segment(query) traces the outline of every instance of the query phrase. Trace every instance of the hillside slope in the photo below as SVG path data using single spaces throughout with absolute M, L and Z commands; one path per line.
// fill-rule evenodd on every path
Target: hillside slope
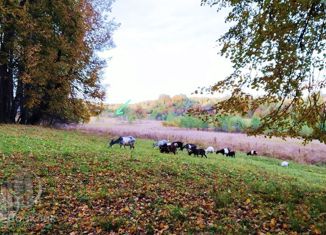
M 201 232 L 231 234 L 266 232 L 288 234 L 292 232 L 307 232 L 313 234 L 326 234 L 326 167 L 302 165 L 291 162 L 288 168 L 279 167 L 280 160 L 262 157 L 249 157 L 239 154 L 236 159 L 227 158 L 213 154 L 206 159 L 191 157 L 184 152 L 173 155 L 162 154 L 152 147 L 152 142 L 147 140 L 137 140 L 136 149 L 132 151 L 117 147 L 107 148 L 108 137 L 90 135 L 73 131 L 64 131 L 30 126 L 0 125 L 0 184 L 3 193 L 18 172 L 33 172 L 37 176 L 32 184 L 36 192 L 37 179 L 42 185 L 42 192 L 36 204 L 20 207 L 15 221 L 10 223 L 0 222 L 0 233 L 13 233 L 73 234 L 90 233 L 105 234 L 111 232 L 132 234 L 137 233 L 196 233 Z

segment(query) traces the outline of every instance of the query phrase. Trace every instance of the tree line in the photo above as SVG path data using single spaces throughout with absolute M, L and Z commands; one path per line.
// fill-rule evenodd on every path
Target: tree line
M 105 64 L 97 54 L 97 50 L 113 47 L 112 33 L 118 25 L 110 18 L 112 0 L 58 0 L 54 1 L 48 0 L 1 0 L 0 5 L 0 123 L 36 124 L 41 123 L 52 124 L 56 122 L 75 122 L 88 120 L 91 115 L 101 111 L 105 93 L 100 83 L 101 77 L 101 70 Z

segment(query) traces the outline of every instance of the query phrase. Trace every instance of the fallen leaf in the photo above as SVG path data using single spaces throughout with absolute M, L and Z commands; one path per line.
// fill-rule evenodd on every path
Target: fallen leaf
M 271 228 L 275 228 L 276 224 L 276 219 L 274 218 L 272 218 L 270 222 L 270 226 Z
M 245 202 L 245 204 L 249 204 L 251 202 L 250 198 L 247 198 Z

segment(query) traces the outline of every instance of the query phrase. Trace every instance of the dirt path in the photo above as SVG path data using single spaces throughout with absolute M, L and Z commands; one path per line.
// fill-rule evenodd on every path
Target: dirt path
M 139 138 L 144 138 L 156 140 L 163 139 L 167 139 L 171 141 L 175 141 L 179 140 L 190 143 L 196 143 L 203 147 L 212 146 L 216 149 L 219 148 L 229 147 L 238 151 L 248 151 L 254 148 L 260 155 L 273 156 L 282 159 L 287 159 L 296 161 L 302 163 L 310 163 L 314 164 L 319 163 L 326 163 L 326 145 L 316 141 L 314 141 L 305 146 L 297 139 L 287 139 L 286 141 L 279 138 L 265 138 L 261 136 L 257 137 L 248 136 L 244 134 L 236 133 L 229 133 L 205 131 L 197 130 L 162 126 L 161 122 L 157 121 L 144 120 L 136 121 L 131 124 L 126 121 L 115 119 L 103 118 L 101 119 L 94 119 L 88 124 L 66 127 L 69 129 L 78 129 L 91 132 L 95 132 L 113 135 L 132 135 Z

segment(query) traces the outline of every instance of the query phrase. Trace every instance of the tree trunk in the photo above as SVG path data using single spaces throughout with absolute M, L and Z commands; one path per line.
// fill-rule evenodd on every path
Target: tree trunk
M 0 123 L 9 123 L 14 121 L 10 119 L 11 110 L 13 101 L 13 77 L 12 58 L 13 56 L 11 52 L 10 44 L 12 43 L 14 34 L 12 30 L 8 28 L 3 34 L 1 43 L 0 52 L 2 59 L 0 65 Z

